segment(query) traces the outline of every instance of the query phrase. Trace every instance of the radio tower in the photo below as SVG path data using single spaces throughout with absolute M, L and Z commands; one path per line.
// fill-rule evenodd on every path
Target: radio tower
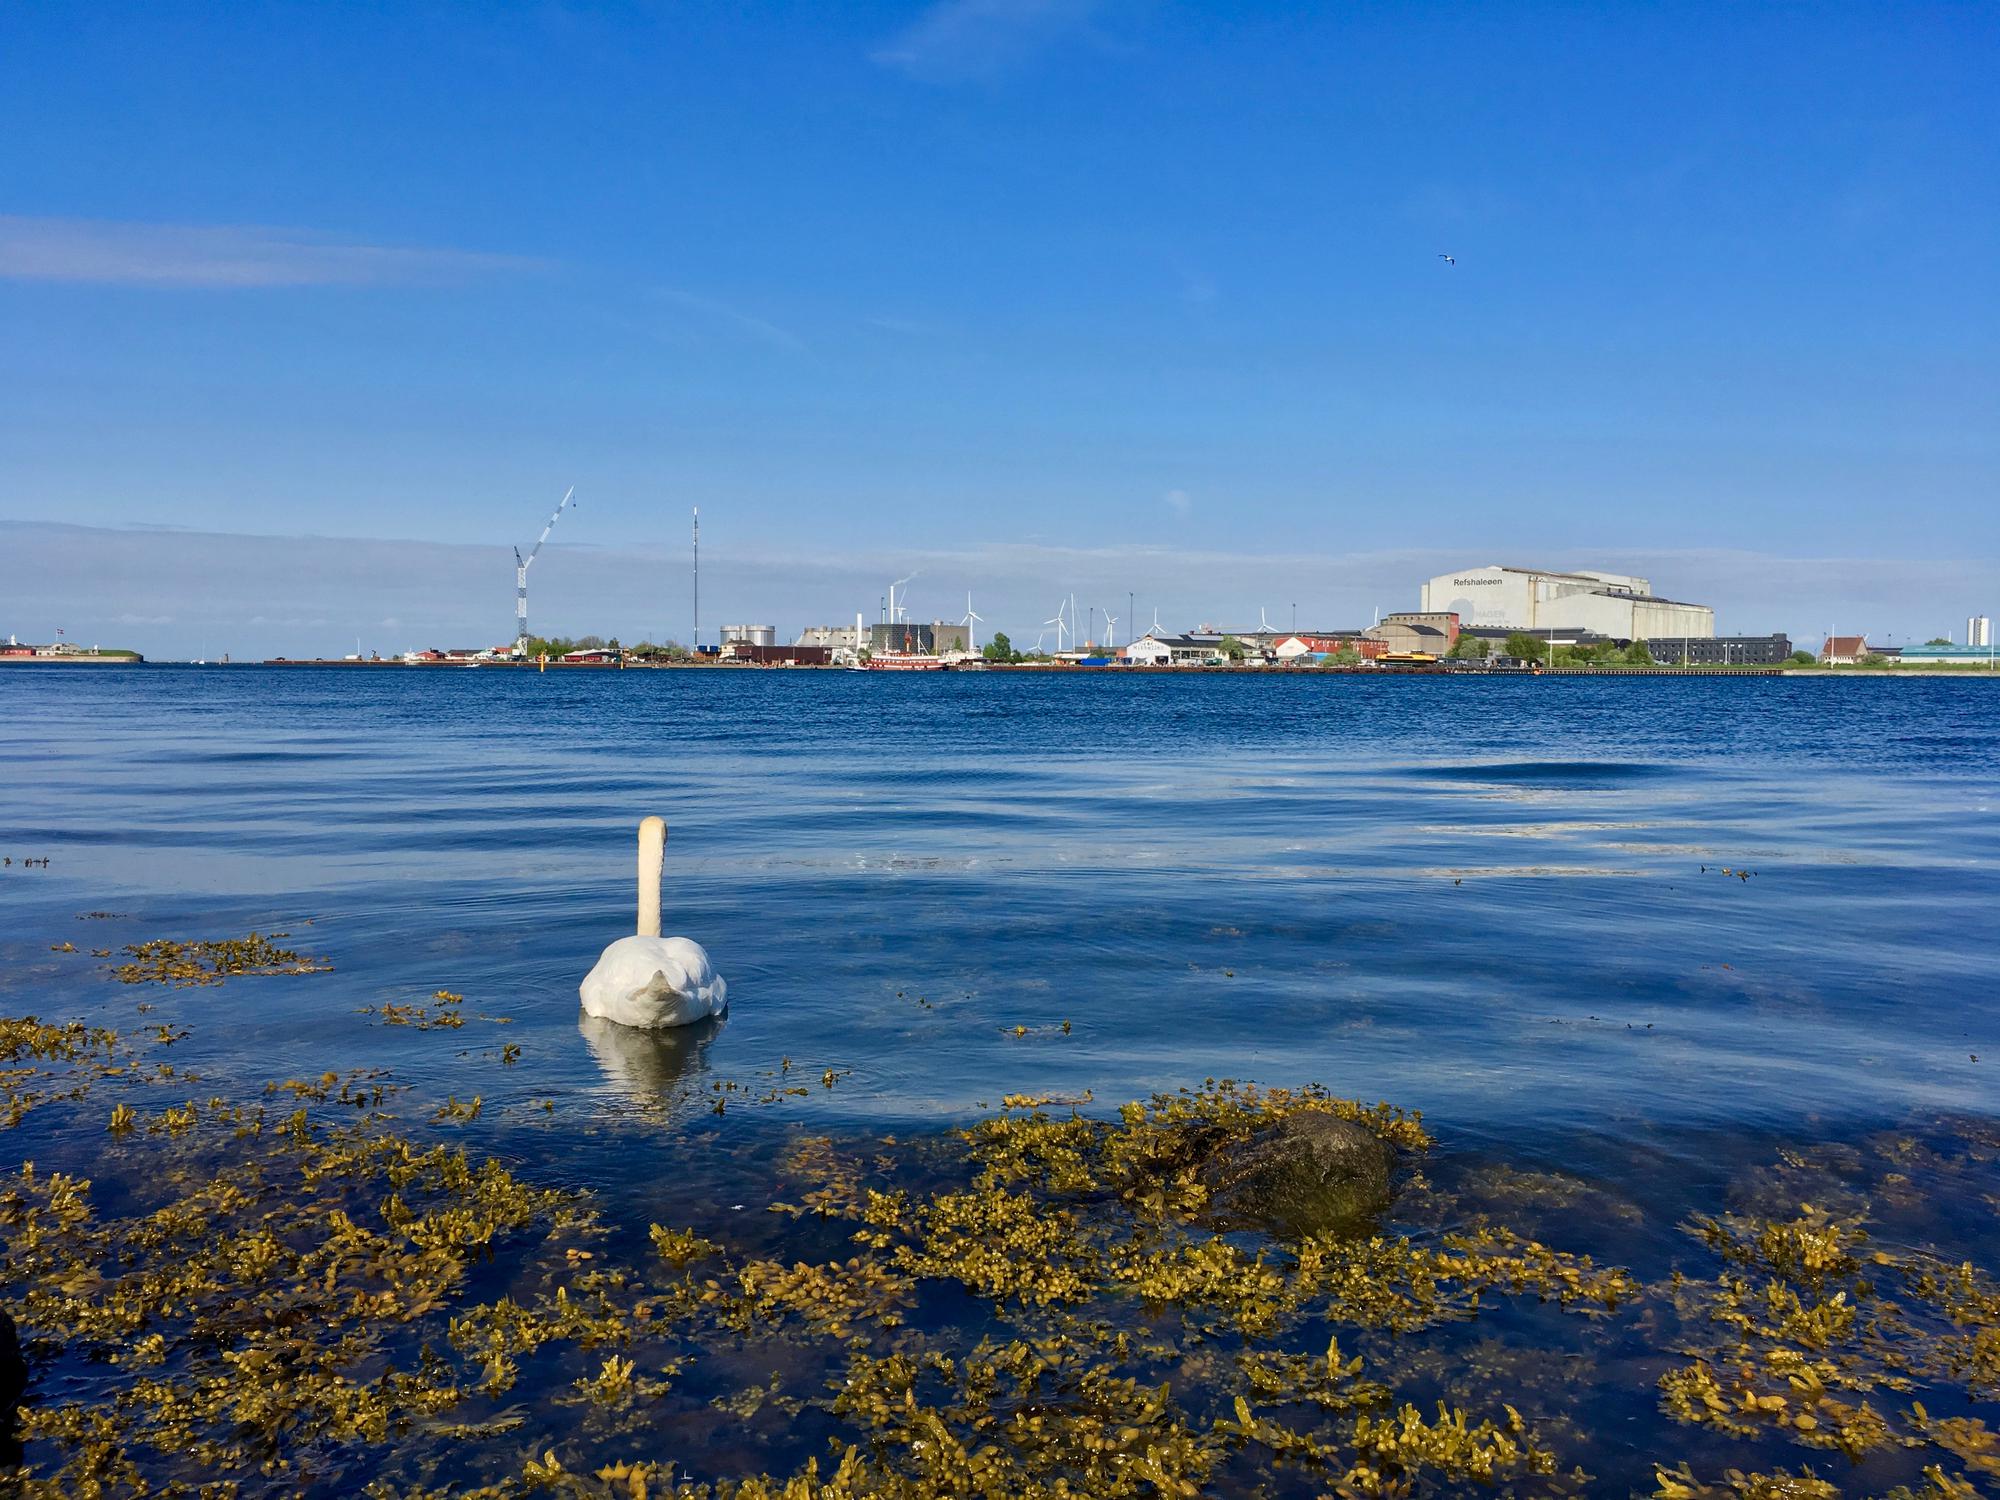
M 690 650 L 698 655 L 699 633 L 699 530 L 698 505 L 693 510 L 693 639 Z
M 516 650 L 524 650 L 528 639 L 527 616 L 527 584 L 528 570 L 567 505 L 571 504 L 575 486 L 571 486 L 557 507 L 533 548 L 524 561 L 518 547 L 514 549 L 517 566 L 517 627 Z

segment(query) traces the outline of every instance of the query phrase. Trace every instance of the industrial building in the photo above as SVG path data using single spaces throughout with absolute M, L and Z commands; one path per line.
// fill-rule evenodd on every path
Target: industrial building
M 1370 647 L 1379 652 L 1380 644 L 1364 641 L 1361 631 L 1327 632 L 1290 634 L 1279 639 L 1271 653 L 1274 660 L 1283 663 L 1293 663 L 1330 656 L 1345 651 L 1366 655 Z
M 1220 658 L 1220 637 L 1208 635 L 1158 635 L 1148 632 L 1119 650 L 1118 655 L 1130 664 L 1143 666 L 1204 665 Z
M 1380 643 L 1385 651 L 1398 654 L 1425 653 L 1441 656 L 1448 654 L 1456 644 L 1461 630 L 1460 615 L 1450 611 L 1420 611 L 1389 614 L 1364 633 L 1365 639 Z
M 725 647 L 736 642 L 759 647 L 767 647 L 776 645 L 776 629 L 773 625 L 755 624 L 724 625 L 721 630 L 720 643 Z
M 1645 642 L 1654 661 L 1663 666 L 1687 665 L 1692 666 L 1775 665 L 1787 661 L 1795 649 L 1791 640 L 1784 632 L 1763 636 L 1706 636 L 1650 638 Z
M 1899 653 L 1899 660 L 1907 664 L 1994 667 L 2000 659 L 1989 632 L 1980 643 L 1968 645 L 1921 646 L 1915 645 L 1904 646 Z
M 1992 646 L 1991 621 L 1990 616 L 1968 616 L 1966 632 L 1966 646 L 1985 648 Z
M 1384 654 L 1424 654 L 1442 657 L 1450 653 L 1453 642 L 1453 635 L 1431 624 L 1402 621 L 1385 621 L 1367 631 L 1366 639 L 1380 644 Z
M 880 622 L 865 625 L 858 617 L 854 625 L 815 625 L 802 628 L 794 644 L 850 652 L 860 649 L 875 653 L 891 651 L 936 654 L 970 650 L 970 622 Z M 758 641 L 761 646 L 772 642 Z
M 1647 579 L 1595 570 L 1565 571 L 1487 565 L 1437 576 L 1421 586 L 1422 615 L 1455 614 L 1464 626 L 1492 630 L 1552 630 L 1594 633 L 1610 639 L 1701 638 L 1715 636 L 1713 608 L 1658 597 Z
M 857 624 L 850 626 L 819 625 L 804 627 L 796 640 L 797 645 L 852 651 L 868 643 L 868 633 L 857 619 Z
M 936 654 L 969 650 L 969 628 L 968 624 L 937 621 L 926 623 L 905 621 L 896 623 L 877 623 L 869 627 L 867 647 L 873 654 L 888 651 Z
M 725 661 L 756 663 L 762 665 L 823 666 L 832 665 L 832 652 L 830 648 L 812 645 L 791 645 L 761 644 L 743 640 L 732 640 L 721 648 L 720 658 Z

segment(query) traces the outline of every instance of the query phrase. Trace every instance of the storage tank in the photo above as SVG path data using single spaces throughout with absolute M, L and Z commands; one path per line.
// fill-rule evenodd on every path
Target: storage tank
M 757 646 L 772 646 L 776 644 L 776 626 L 761 624 L 724 625 L 721 635 L 722 644 L 738 641 Z

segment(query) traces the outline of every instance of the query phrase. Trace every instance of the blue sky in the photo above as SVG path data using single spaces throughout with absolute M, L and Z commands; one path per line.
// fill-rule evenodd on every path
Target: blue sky
M 19 523 L 0 555 L 0 632 L 100 634 L 172 654 L 226 637 L 243 654 L 505 635 L 513 542 L 530 541 L 568 483 L 582 502 L 537 566 L 538 624 L 617 633 L 687 632 L 680 546 L 690 505 L 703 506 L 709 619 L 843 619 L 916 566 L 918 613 L 980 612 L 1018 634 L 1068 592 L 1153 594 L 1167 624 L 1253 619 L 1259 605 L 1331 625 L 1414 604 L 1418 578 L 1460 563 L 1556 561 L 1642 569 L 1667 593 L 1721 604 L 1727 629 L 1954 631 L 1973 608 L 2000 611 L 1990 531 L 2000 480 L 2000 9 L 1987 5 L 1172 6 L 1127 0 L 948 0 L 932 6 L 26 4 L 0 11 L 0 517 Z M 351 539 L 297 547 L 294 613 L 272 613 L 247 558 L 262 535 Z M 140 608 L 117 568 L 140 527 L 161 581 Z

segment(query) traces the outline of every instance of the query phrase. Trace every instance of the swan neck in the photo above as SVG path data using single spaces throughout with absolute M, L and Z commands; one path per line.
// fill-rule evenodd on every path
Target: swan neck
M 637 936 L 658 937 L 661 932 L 661 877 L 667 831 L 664 820 L 656 816 L 649 816 L 640 823 L 637 868 L 638 891 L 637 914 Z

